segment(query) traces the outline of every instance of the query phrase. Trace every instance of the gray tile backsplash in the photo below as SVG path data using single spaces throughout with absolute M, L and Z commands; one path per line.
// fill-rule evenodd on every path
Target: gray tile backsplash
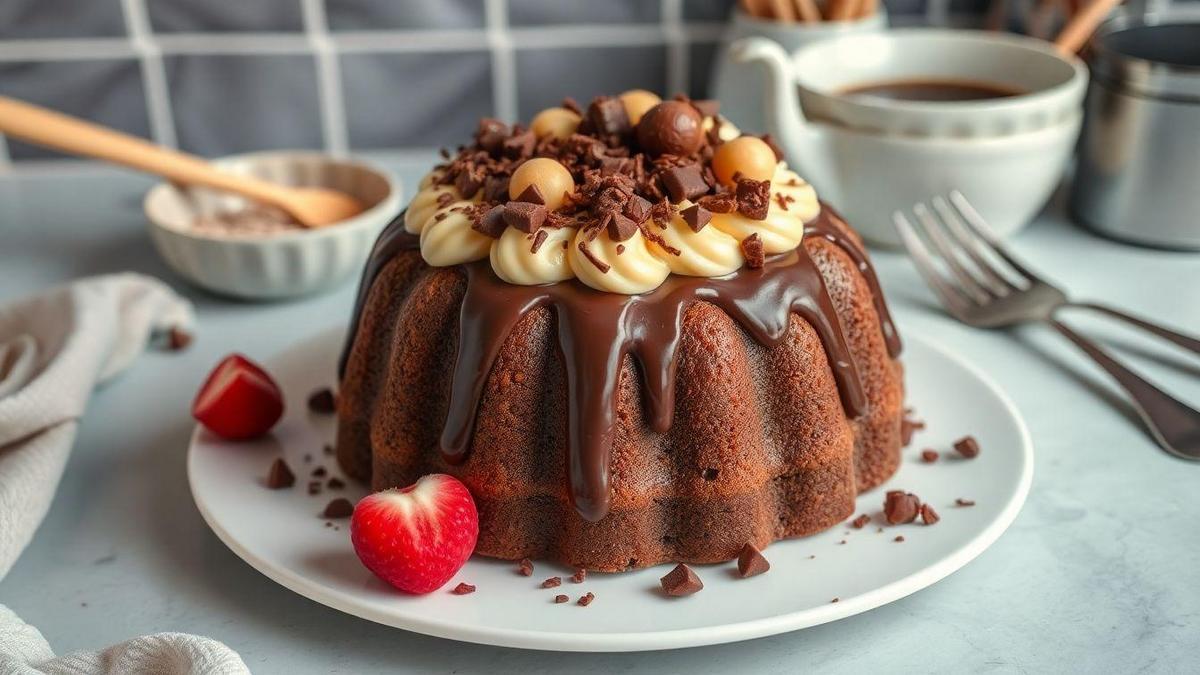
M 304 30 L 300 0 L 144 0 L 151 27 L 154 31 L 166 33 L 185 32 L 298 32 Z
M 625 47 L 577 47 L 558 49 L 517 49 L 516 60 L 518 112 L 521 119 L 527 120 L 544 108 L 558 104 L 565 95 L 585 103 L 597 95 L 618 93 L 626 89 L 639 88 L 662 92 L 666 89 L 665 69 L 666 57 L 666 45 Z
M 125 36 L 125 21 L 120 0 L 7 0 L 0 0 L 0 40 Z
M 482 28 L 485 24 L 484 0 L 442 0 L 438 2 L 414 2 L 410 0 L 331 0 L 325 5 L 329 28 L 335 31 L 403 29 L 401 30 Z
M 661 16 L 661 3 L 654 0 L 508 0 L 509 22 L 511 26 L 546 26 L 558 24 L 620 23 L 657 23 Z

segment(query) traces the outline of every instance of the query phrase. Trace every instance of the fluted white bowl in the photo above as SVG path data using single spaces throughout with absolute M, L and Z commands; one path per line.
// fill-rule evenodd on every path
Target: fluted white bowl
M 214 160 L 215 165 L 231 173 L 253 176 L 291 186 L 333 188 L 359 199 L 367 208 L 357 216 L 323 228 L 254 235 L 217 235 L 198 232 L 192 227 L 197 218 L 242 209 L 250 204 L 242 197 L 197 187 L 180 187 L 164 181 L 150 190 L 143 202 L 151 237 L 160 255 L 179 274 L 196 285 L 216 293 L 252 300 L 284 299 L 312 294 L 333 288 L 360 271 L 379 232 L 398 213 L 402 198 L 400 182 L 390 172 L 358 159 L 337 159 L 314 152 L 275 151 L 238 155 Z

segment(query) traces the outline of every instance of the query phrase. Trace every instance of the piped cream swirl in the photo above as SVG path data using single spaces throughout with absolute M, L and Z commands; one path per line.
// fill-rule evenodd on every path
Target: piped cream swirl
M 513 228 L 507 228 L 499 239 L 492 243 L 490 251 L 491 266 L 497 275 L 506 282 L 519 285 L 535 285 L 568 280 L 575 276 L 569 259 L 568 250 L 578 231 L 574 228 L 545 228 L 546 237 L 536 252 L 533 250 L 535 235 L 530 235 Z
M 677 206 L 678 210 L 664 229 L 651 225 L 667 244 L 679 253 L 674 254 L 653 241 L 648 242 L 650 250 L 668 265 L 672 273 L 688 276 L 703 277 L 723 276 L 739 269 L 744 263 L 739 240 L 715 227 L 707 226 L 696 232 L 689 227 L 678 212 L 692 206 L 692 202 L 685 200 Z
M 568 252 L 572 268 L 583 283 L 598 290 L 623 294 L 635 294 L 647 292 L 656 288 L 664 281 L 671 271 L 667 263 L 650 249 L 640 230 L 624 242 L 615 242 L 603 231 L 591 241 L 587 241 L 587 232 L 579 231 Z M 605 272 L 597 266 L 596 262 L 609 267 Z M 588 256 L 580 249 L 581 244 L 587 248 Z

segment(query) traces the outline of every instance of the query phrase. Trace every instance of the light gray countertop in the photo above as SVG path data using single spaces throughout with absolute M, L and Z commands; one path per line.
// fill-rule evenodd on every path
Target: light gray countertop
M 475 646 L 426 637 L 370 623 L 309 601 L 267 580 L 224 547 L 204 524 L 188 493 L 184 456 L 192 423 L 187 411 L 198 384 L 218 358 L 234 349 L 264 359 L 293 341 L 348 319 L 355 283 L 328 294 L 291 303 L 262 305 L 228 301 L 190 288 L 163 266 L 144 232 L 140 201 L 151 180 L 104 168 L 0 177 L 0 303 L 48 285 L 83 275 L 131 269 L 160 277 L 195 301 L 200 321 L 196 344 L 181 354 L 149 353 L 93 398 L 52 509 L 33 542 L 0 587 L 0 600 L 42 631 L 58 652 L 102 646 L 138 634 L 170 630 L 209 634 L 236 649 L 255 672 L 625 672 L 897 672 L 1032 671 L 1117 672 L 1195 672 L 1200 643 L 1200 464 L 1184 463 L 1157 450 L 1103 374 L 1057 336 L 1039 328 L 987 333 L 960 326 L 940 313 L 908 262 L 899 254 L 875 252 L 875 259 L 902 333 L 923 335 L 979 364 L 1008 392 L 1028 422 L 1036 447 L 1033 493 L 1012 528 L 975 562 L 924 591 L 866 614 L 794 633 L 723 646 L 638 654 L 566 655 Z M 1068 225 L 1058 202 L 1012 244 L 1026 259 L 1083 298 L 1103 299 L 1200 335 L 1200 255 L 1119 246 Z M 1081 317 L 1078 325 L 1104 338 L 1139 369 L 1185 400 L 1200 405 L 1200 358 L 1098 320 Z M 429 161 L 395 160 L 389 162 L 411 187 Z

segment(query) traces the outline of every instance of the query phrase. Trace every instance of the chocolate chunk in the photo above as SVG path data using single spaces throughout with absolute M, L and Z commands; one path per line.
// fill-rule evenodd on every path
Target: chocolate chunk
M 545 206 L 519 201 L 510 201 L 505 206 L 503 214 L 504 220 L 507 225 L 525 233 L 530 234 L 542 226 L 545 221 L 547 214 Z
M 921 504 L 920 515 L 922 520 L 925 525 L 931 525 L 935 524 L 940 520 L 939 516 L 931 505 L 927 503 Z
M 501 205 L 496 205 L 489 210 L 481 217 L 472 220 L 472 228 L 484 235 L 493 238 L 499 238 L 507 227 L 504 215 L 505 210 L 505 206 Z
M 319 466 L 314 468 L 311 474 L 314 477 L 323 477 L 327 475 L 327 471 L 324 466 Z
M 980 452 L 980 447 L 977 440 L 972 436 L 967 436 L 954 443 L 953 447 L 964 459 L 972 459 L 978 456 Z
M 476 592 L 476 587 L 477 586 L 465 583 L 460 583 L 452 589 L 451 593 L 457 595 L 464 595 Z
M 518 571 L 522 576 L 531 576 L 534 570 L 533 562 L 526 557 L 519 562 Z
M 312 392 L 307 400 L 308 409 L 312 412 L 322 414 L 331 414 L 335 412 L 336 408 L 336 400 L 332 391 L 328 388 L 322 388 Z
M 906 415 L 902 420 L 901 425 L 901 434 L 902 446 L 907 447 L 911 442 L 916 431 L 925 429 L 926 424 L 922 421 L 912 419 Z
M 738 212 L 753 220 L 764 220 L 768 214 L 770 203 L 770 180 L 759 181 L 747 178 L 742 178 L 737 181 L 736 194 Z
M 536 184 L 531 183 L 520 194 L 515 201 L 541 205 L 545 205 L 546 201 L 540 189 Z
M 310 481 L 307 486 L 307 491 L 310 496 L 315 496 L 321 494 L 321 483 L 318 481 Z
M 930 449 L 926 449 L 921 452 L 921 458 L 923 462 L 928 463 L 933 463 L 937 461 L 939 457 L 939 453 L 937 451 Z
M 704 196 L 699 199 L 698 203 L 712 213 L 731 213 L 737 210 L 737 203 L 736 196 L 732 193 L 725 192 L 720 194 Z
M 172 351 L 180 351 L 186 349 L 193 342 L 193 335 L 187 331 L 179 327 L 171 327 L 168 332 L 167 337 L 168 348 Z
M 711 188 L 704 179 L 700 169 L 696 164 L 669 168 L 661 173 L 663 184 L 673 202 L 677 203 L 686 199 L 693 200 L 709 192 Z
M 496 154 L 502 147 L 509 134 L 508 126 L 501 121 L 493 118 L 484 118 L 480 120 L 476 137 L 476 141 L 480 147 L 492 154 Z
M 668 596 L 679 597 L 691 595 L 703 589 L 703 583 L 693 570 L 685 564 L 680 563 L 670 572 L 661 578 L 660 582 L 663 590 Z
M 345 483 L 340 479 L 336 477 L 331 477 L 326 484 L 328 488 L 337 490 L 345 488 Z
M 670 155 L 684 157 L 695 153 L 705 141 L 701 113 L 689 103 L 678 101 L 665 101 L 656 105 L 644 113 L 637 126 L 637 139 L 641 148 L 653 156 Z
M 331 455 L 336 454 L 332 445 L 327 444 L 323 446 L 323 451 L 325 455 Z
M 703 117 L 714 117 L 719 113 L 720 103 L 717 99 L 692 99 L 690 103 Z
M 699 232 L 711 221 L 712 213 L 698 204 L 694 204 L 680 212 L 680 214 L 685 223 L 695 232 Z
M 596 596 L 592 592 L 588 592 L 582 596 L 578 599 L 577 604 L 581 606 L 589 606 Z
M 737 563 L 738 573 L 741 578 L 747 578 L 767 572 L 770 568 L 770 564 L 756 547 L 749 542 L 744 545 L 739 554 Z
M 900 543 L 904 542 L 906 538 L 902 535 L 897 535 L 894 539 L 895 542 Z
M 612 97 L 598 97 L 590 103 L 587 112 L 587 117 L 593 128 L 598 134 L 615 135 L 623 135 L 631 131 L 631 124 L 624 106 L 620 99 Z
M 964 507 L 969 507 L 973 506 L 977 503 L 973 500 L 962 498 L 957 498 L 955 502 L 957 506 Z
M 537 136 L 531 131 L 525 131 L 525 132 L 511 136 L 503 142 L 503 151 L 506 156 L 515 159 L 522 159 L 530 157 L 533 153 L 537 142 Z
M 851 526 L 856 529 L 861 529 L 869 523 L 871 519 L 869 515 L 865 514 L 861 514 L 851 522 Z
M 531 253 L 536 254 L 540 249 L 547 239 L 548 235 L 547 231 L 543 228 L 538 230 L 534 236 L 533 242 L 530 249 Z
M 508 188 L 510 180 L 509 176 L 489 176 L 485 179 L 484 186 L 483 201 L 490 203 L 503 202 L 508 200 Z
M 587 576 L 587 570 L 582 568 L 578 568 L 572 576 L 572 581 L 575 583 L 582 583 L 586 580 Z
M 651 212 L 652 206 L 650 202 L 644 198 L 635 194 L 628 199 L 624 207 L 624 215 L 631 219 L 639 226 L 649 218 Z
M 630 239 L 639 229 L 638 223 L 620 213 L 610 212 L 608 219 L 607 231 L 610 237 L 613 241 L 620 242 Z
M 471 199 L 482 188 L 483 182 L 470 171 L 463 171 L 456 176 L 455 181 L 455 186 L 459 191 L 464 199 Z
M 325 518 L 336 519 L 350 517 L 354 511 L 354 506 L 347 498 L 336 498 L 328 503 L 322 514 Z
M 272 464 L 268 472 L 266 479 L 266 487 L 273 489 L 279 489 L 291 487 L 295 481 L 295 476 L 282 458 L 277 458 Z
M 557 587 L 561 585 L 562 581 L 561 577 L 555 576 L 547 579 L 542 582 L 541 587 L 544 588 L 550 588 Z
M 746 260 L 747 266 L 753 269 L 760 269 L 764 266 L 765 260 L 765 255 L 762 240 L 758 233 L 754 233 L 742 240 L 741 245 L 741 249 Z
M 920 512 L 921 502 L 916 495 L 899 490 L 894 490 L 887 493 L 884 505 L 884 514 L 888 523 L 893 525 L 913 522 Z

